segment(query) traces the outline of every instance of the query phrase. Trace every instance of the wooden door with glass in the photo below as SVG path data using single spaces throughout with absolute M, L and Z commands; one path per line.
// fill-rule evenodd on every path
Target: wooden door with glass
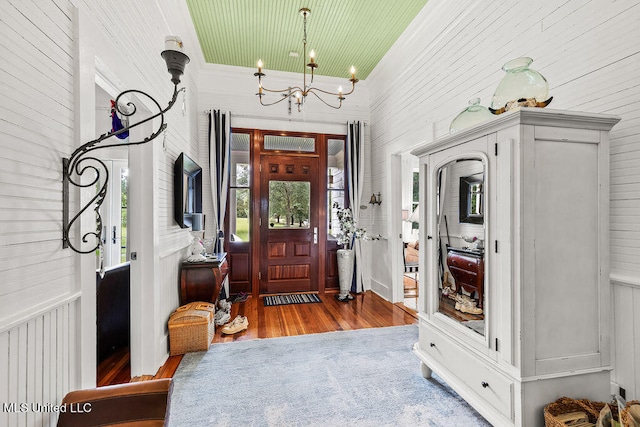
M 260 293 L 306 292 L 318 290 L 318 248 L 320 217 L 319 161 L 318 156 L 266 154 L 261 156 L 260 189 L 261 198 L 260 207 L 260 268 L 259 273 Z

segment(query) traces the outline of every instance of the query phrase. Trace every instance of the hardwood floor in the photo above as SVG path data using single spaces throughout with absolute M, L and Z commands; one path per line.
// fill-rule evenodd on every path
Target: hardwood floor
M 356 295 L 354 300 L 347 303 L 336 301 L 334 293 L 319 294 L 322 303 L 299 304 L 265 307 L 262 298 L 250 297 L 247 301 L 232 304 L 231 319 L 238 315 L 247 316 L 250 325 L 247 330 L 234 335 L 223 335 L 218 326 L 211 344 L 249 340 L 357 329 L 405 325 L 417 323 L 415 312 L 405 309 L 401 304 L 395 305 L 385 300 L 369 290 L 365 294 Z M 128 353 L 121 352 L 104 362 L 99 368 L 99 385 L 115 384 L 129 381 L 130 375 L 130 367 L 128 363 Z M 183 356 L 171 356 L 155 375 L 147 375 L 131 379 L 133 381 L 172 377 Z

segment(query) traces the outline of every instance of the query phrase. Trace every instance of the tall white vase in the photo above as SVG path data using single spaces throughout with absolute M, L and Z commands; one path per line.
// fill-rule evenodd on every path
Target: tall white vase
M 349 297 L 352 283 L 353 272 L 355 256 L 352 249 L 337 249 L 337 257 L 339 281 L 339 285 L 340 289 L 339 298 L 344 299 Z

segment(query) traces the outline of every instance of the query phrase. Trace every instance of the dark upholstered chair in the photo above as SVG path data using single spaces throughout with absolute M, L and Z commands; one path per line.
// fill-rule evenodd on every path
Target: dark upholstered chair
M 172 379 L 160 379 L 155 380 L 136 382 L 69 392 L 61 403 L 67 407 L 66 413 L 61 412 L 57 423 L 57 427 L 128 426 L 153 427 L 165 426 L 168 421 L 169 413 L 170 397 L 172 390 Z

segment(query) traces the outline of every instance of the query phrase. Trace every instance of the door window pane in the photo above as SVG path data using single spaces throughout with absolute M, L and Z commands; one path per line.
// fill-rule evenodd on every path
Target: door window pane
M 120 262 L 123 263 L 127 261 L 127 238 L 128 234 L 127 231 L 128 215 L 127 211 L 128 205 L 127 201 L 128 199 L 128 168 L 120 168 L 121 176 L 120 175 L 121 192 L 121 202 L 120 207 L 121 215 L 120 246 L 121 244 L 120 253 Z
M 264 149 L 267 150 L 288 151 L 301 152 L 315 152 L 315 138 L 309 138 L 289 136 L 269 135 L 264 135 Z
M 273 229 L 292 229 L 309 228 L 310 200 L 310 182 L 294 181 L 269 181 L 269 227 Z
M 229 200 L 230 204 L 230 211 L 231 215 L 230 220 L 231 235 L 230 236 L 231 241 L 250 241 L 249 226 L 249 215 L 250 193 L 249 189 L 233 188 L 230 191 L 230 196 Z

